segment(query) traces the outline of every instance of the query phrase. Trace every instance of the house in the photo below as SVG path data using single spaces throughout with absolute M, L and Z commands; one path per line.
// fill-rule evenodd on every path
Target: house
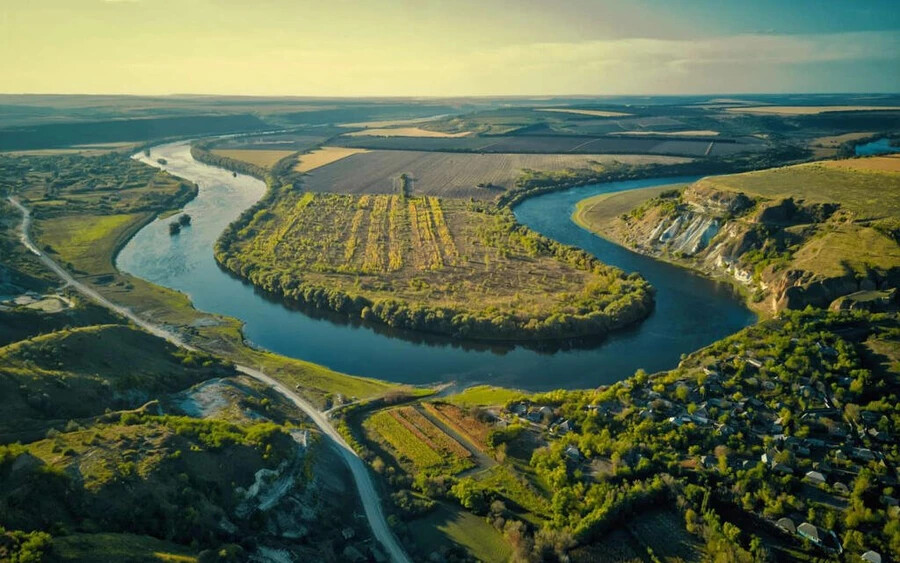
M 819 471 L 808 471 L 804 477 L 805 480 L 813 484 L 818 485 L 825 484 L 826 480 L 825 476 Z
M 565 419 L 554 426 L 551 430 L 560 435 L 564 435 L 575 429 L 574 428 L 574 424 L 569 419 Z
M 850 492 L 848 486 L 842 482 L 836 482 L 833 486 L 834 490 L 839 494 L 844 495 L 849 495 Z
M 746 363 L 758 369 L 762 367 L 763 363 L 755 358 L 749 357 L 747 358 L 746 359 Z
M 767 391 L 774 391 L 776 387 L 775 383 L 770 380 L 764 380 L 762 384 L 763 389 Z
M 708 405 L 714 407 L 722 409 L 726 409 L 731 407 L 731 403 L 729 401 L 715 397 L 708 400 Z
M 693 422 L 693 420 L 690 416 L 686 415 L 681 415 L 674 417 L 670 417 L 667 421 L 672 424 L 679 427 L 686 424 Z
M 553 409 L 547 406 L 542 406 L 537 409 L 537 412 L 542 416 L 552 416 L 553 414 Z
M 510 410 L 512 413 L 518 416 L 524 416 L 528 411 L 528 406 L 524 403 L 519 403 L 512 406 Z
M 529 421 L 535 423 L 539 423 L 542 421 L 542 417 L 541 413 L 537 410 L 533 410 L 525 415 L 525 418 Z
M 771 468 L 773 472 L 784 474 L 793 474 L 793 469 L 789 466 L 783 463 L 775 463 Z
M 797 528 L 797 534 L 817 545 L 821 545 L 822 541 L 820 531 L 817 527 L 807 522 L 802 522 Z
M 718 434 L 725 437 L 733 435 L 735 433 L 735 429 L 730 426 L 731 425 L 726 424 L 722 424 L 718 426 L 717 431 Z
M 861 555 L 861 559 L 869 563 L 882 563 L 882 558 L 879 553 L 872 550 L 869 550 Z
M 705 455 L 700 460 L 704 468 L 711 469 L 709 468 L 714 468 L 718 465 L 718 461 L 716 457 L 712 455 Z
M 346 527 L 342 529 L 341 533 L 344 539 L 347 540 L 351 539 L 355 536 L 355 532 L 352 528 L 348 527 Z
M 797 531 L 796 527 L 793 521 L 789 518 L 783 517 L 776 522 L 776 526 L 780 529 L 786 533 L 791 534 L 795 534 Z
M 862 461 L 874 461 L 876 457 L 873 451 L 867 448 L 853 448 L 851 451 L 851 456 L 856 459 Z
M 574 461 L 578 462 L 582 460 L 582 455 L 578 448 L 574 445 L 570 445 L 564 450 L 565 455 Z
M 840 554 L 844 551 L 837 537 L 833 531 L 828 531 L 820 529 L 807 522 L 805 522 L 797 527 L 797 534 L 804 538 L 808 539 L 812 543 L 823 549 Z

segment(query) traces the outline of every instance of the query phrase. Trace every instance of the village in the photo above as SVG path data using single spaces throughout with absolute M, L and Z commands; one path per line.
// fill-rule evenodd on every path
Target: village
M 690 481 L 696 473 L 714 474 L 716 481 L 738 488 L 741 481 L 763 481 L 783 493 L 768 502 L 750 503 L 754 516 L 790 540 L 813 546 L 825 554 L 839 555 L 845 550 L 834 523 L 854 518 L 847 514 L 876 490 L 878 507 L 893 519 L 900 515 L 900 504 L 897 497 L 898 471 L 888 452 L 897 448 L 889 419 L 882 412 L 868 410 L 846 400 L 859 392 L 857 380 L 850 375 L 826 372 L 817 376 L 775 374 L 779 358 L 746 351 L 745 346 L 736 344 L 717 358 L 689 359 L 674 372 L 657 377 L 640 375 L 591 394 L 605 400 L 517 401 L 496 412 L 499 428 L 521 423 L 551 444 L 558 442 L 570 473 L 593 481 L 615 477 L 618 469 L 626 466 L 632 470 L 659 465 L 658 447 L 676 449 L 677 464 L 670 464 Z M 623 454 L 601 455 L 581 433 L 587 423 L 592 435 L 605 426 L 614 435 L 625 432 L 633 436 L 654 432 L 663 443 L 631 438 L 632 447 Z M 837 364 L 841 352 L 825 342 L 816 341 L 811 344 L 825 363 Z M 862 560 L 881 563 L 882 554 L 863 545 Z M 792 338 L 787 347 L 802 346 L 797 338 Z

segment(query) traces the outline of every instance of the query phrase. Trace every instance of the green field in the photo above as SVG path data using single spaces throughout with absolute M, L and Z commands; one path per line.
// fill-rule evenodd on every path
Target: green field
M 450 544 L 462 547 L 479 560 L 489 563 L 503 563 L 509 560 L 512 550 L 501 534 L 481 518 L 461 509 L 443 504 L 426 516 L 409 523 L 410 531 L 416 542 L 428 554 L 438 546 Z
M 395 326 L 481 339 L 542 339 L 601 334 L 636 321 L 646 314 L 652 298 L 647 283 L 638 277 L 604 265 L 582 251 L 555 243 L 517 224 L 509 209 L 460 200 L 392 195 L 358 197 L 282 190 L 271 207 L 248 214 L 219 239 L 216 256 L 221 264 L 265 290 L 292 300 Z
M 486 385 L 478 385 L 466 389 L 462 392 L 447 396 L 443 400 L 450 403 L 465 407 L 478 406 L 485 406 L 504 405 L 509 402 L 523 398 L 527 395 L 520 391 L 505 388 Z
M 751 196 L 756 196 L 774 200 L 791 197 L 817 203 L 840 203 L 842 208 L 852 213 L 855 220 L 864 220 L 900 217 L 900 173 L 890 172 L 863 172 L 833 167 L 823 162 L 802 165 L 771 169 L 734 175 L 710 177 L 700 181 L 698 185 L 726 191 L 741 191 Z
M 53 539 L 53 553 L 62 561 L 69 561 L 87 563 L 105 563 L 112 561 L 135 563 L 192 563 L 198 561 L 196 554 L 189 548 L 147 536 L 128 534 L 96 533 L 98 534 L 74 534 Z

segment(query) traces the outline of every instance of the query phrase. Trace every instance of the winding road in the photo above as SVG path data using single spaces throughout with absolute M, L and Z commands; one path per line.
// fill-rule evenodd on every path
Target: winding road
M 288 387 L 257 369 L 241 365 L 235 365 L 236 370 L 269 386 L 289 400 L 304 412 L 338 450 L 350 469 L 362 502 L 365 513 L 373 533 L 395 563 L 412 563 L 407 555 L 386 521 L 379 496 L 364 463 L 332 425 L 325 414 Z M 39 250 L 30 237 L 31 212 L 14 197 L 9 197 L 9 202 L 20 211 L 23 217 L 20 236 L 21 243 L 66 284 L 85 296 L 112 311 L 126 318 L 142 329 L 181 348 L 193 351 L 199 350 L 173 333 L 140 317 L 128 308 L 115 304 L 93 289 L 80 282 L 47 255 Z

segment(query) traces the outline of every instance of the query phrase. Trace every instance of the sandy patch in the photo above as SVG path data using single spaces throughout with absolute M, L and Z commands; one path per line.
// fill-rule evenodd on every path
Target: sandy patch
M 407 119 L 391 120 L 373 121 L 349 123 L 340 124 L 341 127 L 356 128 L 378 128 L 411 125 L 419 124 L 440 119 L 443 115 L 436 116 Z
M 294 170 L 300 172 L 307 172 L 332 163 L 355 154 L 370 152 L 366 149 L 338 147 L 330 147 L 326 146 L 308 153 L 300 155 L 298 162 L 294 167 Z
M 180 410 L 192 417 L 209 417 L 228 407 L 229 402 L 224 393 L 225 389 L 232 386 L 220 379 L 214 379 L 202 383 L 184 392 L 182 397 L 176 401 Z
M 665 136 L 678 137 L 715 136 L 719 135 L 719 131 L 707 130 L 685 130 L 683 131 L 672 131 L 668 132 L 658 131 L 627 131 L 610 133 L 611 136 Z
M 633 114 L 620 112 L 600 110 L 580 109 L 556 108 L 535 108 L 535 111 L 552 112 L 567 113 L 600 117 L 618 117 L 629 116 Z
M 472 133 L 468 131 L 453 133 L 426 130 L 419 127 L 397 127 L 393 128 L 371 128 L 344 134 L 347 136 L 373 136 L 392 137 L 397 136 L 418 137 L 441 138 L 455 138 L 468 136 Z

